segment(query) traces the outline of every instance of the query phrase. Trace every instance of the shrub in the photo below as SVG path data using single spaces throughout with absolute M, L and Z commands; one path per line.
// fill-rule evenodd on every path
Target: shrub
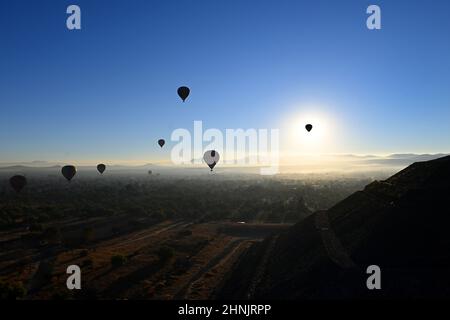
M 182 230 L 178 232 L 178 236 L 181 237 L 185 237 L 190 236 L 192 235 L 192 231 L 188 229 L 184 229 L 186 230 Z
M 93 260 L 91 258 L 87 258 L 89 259 L 85 259 L 82 263 L 82 266 L 85 267 L 92 267 L 93 265 Z
M 174 250 L 171 248 L 167 246 L 163 246 L 158 249 L 157 254 L 160 261 L 164 263 L 165 262 L 166 262 L 172 258 L 174 254 Z
M 127 262 L 127 258 L 125 256 L 121 255 L 115 255 L 111 257 L 111 265 L 114 267 L 119 267 L 123 265 Z
M 51 297 L 52 300 L 69 300 L 71 297 L 71 295 L 66 291 L 61 290 L 53 293 Z
M 61 238 L 60 230 L 58 228 L 54 227 L 49 227 L 43 232 L 42 237 L 42 238 L 50 243 L 56 243 L 60 242 Z
M 52 278 L 54 270 L 54 266 L 53 263 L 44 261 L 42 262 L 41 263 L 38 271 L 45 279 L 49 280 Z
M 116 226 L 113 226 L 111 229 L 111 233 L 114 235 L 116 235 L 120 233 L 121 231 L 120 227 Z
M 39 232 L 43 231 L 43 227 L 42 224 L 36 223 L 32 223 L 29 228 L 29 231 L 32 232 Z
M 84 243 L 88 243 L 92 241 L 93 240 L 95 236 L 94 231 L 94 229 L 90 227 L 87 228 L 83 230 L 82 238 Z
M 14 300 L 24 298 L 26 294 L 26 290 L 22 283 L 20 282 L 12 283 L 8 283 L 1 281 L 0 282 L 0 300 L 11 299 L 9 300 Z

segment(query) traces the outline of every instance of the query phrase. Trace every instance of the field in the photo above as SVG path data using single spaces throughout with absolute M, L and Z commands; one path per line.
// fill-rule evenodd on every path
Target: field
M 238 263 L 251 246 L 273 235 L 283 233 L 291 225 L 307 217 L 315 210 L 330 206 L 365 184 L 367 179 L 320 180 L 242 178 L 212 177 L 145 177 L 141 176 L 125 177 L 117 174 L 110 177 L 83 176 L 69 184 L 57 177 L 32 175 L 26 190 L 20 194 L 16 194 L 4 186 L 0 214 L 0 280 L 3 284 L 3 294 L 26 299 L 212 299 L 217 298 L 223 285 Z M 68 290 L 66 284 L 68 276 L 66 270 L 69 265 L 79 265 L 82 276 L 82 290 Z M 255 280 L 260 268 L 255 264 Z

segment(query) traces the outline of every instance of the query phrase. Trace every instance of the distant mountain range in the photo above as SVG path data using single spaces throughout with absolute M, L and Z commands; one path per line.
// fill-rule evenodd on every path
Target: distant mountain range
M 40 161 L 34 161 L 32 162 L 14 164 L 16 163 L 0 163 L 0 170 L 16 170 L 37 169 L 49 169 L 62 168 L 65 164 L 59 163 L 55 163 Z M 128 168 L 133 169 L 143 169 L 159 167 L 159 165 L 152 164 L 148 164 L 132 166 L 122 165 L 109 165 L 107 169 L 124 169 Z M 76 168 L 83 169 L 90 169 L 95 170 L 97 165 L 81 165 Z
M 320 167 L 321 163 L 317 164 L 317 157 L 325 163 L 323 166 L 326 167 L 329 165 L 334 168 L 333 163 L 338 170 L 343 165 L 347 168 L 392 168 L 405 167 L 417 161 L 427 161 L 439 158 L 448 154 L 416 154 L 410 153 L 408 154 L 394 154 L 386 156 L 368 155 L 354 155 L 350 154 L 338 155 L 324 155 L 318 156 L 311 161 L 316 165 Z M 0 163 L 0 169 L 20 170 L 30 168 L 57 168 L 65 165 L 68 163 L 41 161 L 30 161 L 32 162 Z M 116 164 L 107 166 L 111 169 L 142 169 L 159 167 L 163 168 L 178 167 L 183 169 L 198 168 L 202 166 L 197 164 L 191 167 L 187 165 L 183 166 L 175 166 L 170 163 L 166 164 L 156 164 L 149 163 L 142 165 L 124 165 Z M 302 163 L 308 157 L 300 156 L 296 157 L 294 155 L 291 159 L 294 163 L 284 164 L 281 160 L 280 167 L 295 167 L 297 164 L 303 168 L 310 168 L 308 164 Z M 233 168 L 258 167 L 258 166 L 224 165 L 222 164 L 221 168 Z M 95 165 L 82 165 L 77 168 L 95 169 Z
M 267 239 L 262 244 L 255 244 L 242 259 L 220 293 L 219 298 L 235 299 L 248 298 L 277 299 L 362 299 L 391 298 L 395 299 L 416 298 L 447 298 L 450 294 L 450 156 L 430 161 L 415 163 L 386 180 L 374 182 L 350 196 L 327 211 L 316 212 L 284 233 Z M 366 270 L 371 264 L 381 267 L 381 290 L 368 290 L 366 283 L 368 276 Z M 410 155 L 395 155 L 394 159 L 406 158 L 410 159 Z

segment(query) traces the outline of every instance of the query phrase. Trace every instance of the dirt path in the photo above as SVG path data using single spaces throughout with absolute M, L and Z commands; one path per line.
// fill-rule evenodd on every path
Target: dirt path
M 278 236 L 274 236 L 270 241 L 264 253 L 264 255 L 261 261 L 258 265 L 254 276 L 250 284 L 248 291 L 246 295 L 247 299 L 251 299 L 254 297 L 256 290 L 262 281 L 263 278 L 267 268 L 267 264 L 270 258 L 271 257 L 277 241 L 278 240 Z
M 340 267 L 344 269 L 350 269 L 357 268 L 357 265 L 353 261 L 346 251 L 339 239 L 334 232 L 331 227 L 329 221 L 328 215 L 326 211 L 320 211 L 315 213 L 315 224 L 316 228 L 320 233 L 324 247 L 325 247 L 328 257 L 336 264 Z
M 164 232 L 169 231 L 176 228 L 181 228 L 189 226 L 191 223 L 180 222 L 176 222 L 168 225 L 168 226 L 161 228 L 156 227 L 152 227 L 143 231 L 138 232 L 132 235 L 128 235 L 125 240 L 123 236 L 119 240 L 115 239 L 116 244 L 109 245 L 109 249 L 119 249 L 135 243 L 160 234 Z M 106 244 L 101 244 L 102 248 Z
M 156 230 L 145 231 L 141 233 L 140 233 L 138 237 L 134 236 L 134 238 L 133 238 L 114 246 L 114 248 L 120 248 L 128 245 L 135 242 L 144 240 L 150 237 L 153 237 L 161 233 L 177 228 L 184 228 L 189 226 L 193 223 L 178 222 L 170 225 L 164 228 L 163 228 Z
M 249 240 L 245 239 L 234 239 L 217 255 L 211 259 L 209 263 L 196 272 L 189 280 L 173 297 L 174 300 L 182 300 L 186 298 L 189 294 L 191 289 L 195 284 L 198 281 L 204 277 L 210 270 L 223 263 L 226 263 L 227 260 L 232 257 L 237 250 L 239 250 L 240 246 L 244 242 Z
M 27 284 L 27 298 L 29 298 L 29 293 L 33 291 L 36 284 L 37 280 L 38 271 L 40 267 L 41 261 L 40 261 L 33 263 L 32 266 L 31 265 L 32 271 L 30 275 L 30 279 Z

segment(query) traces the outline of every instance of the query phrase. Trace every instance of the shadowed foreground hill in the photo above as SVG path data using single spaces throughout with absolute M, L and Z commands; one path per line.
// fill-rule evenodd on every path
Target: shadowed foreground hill
M 217 297 L 222 298 L 312 299 L 333 298 L 425 298 L 446 297 L 450 296 L 450 156 L 435 160 L 416 163 L 386 180 L 372 183 L 363 190 L 357 192 L 328 210 L 315 213 L 286 232 L 254 246 L 242 259 Z M 382 289 L 369 291 L 366 286 L 366 270 L 369 265 L 379 265 L 382 271 L 381 280 Z

